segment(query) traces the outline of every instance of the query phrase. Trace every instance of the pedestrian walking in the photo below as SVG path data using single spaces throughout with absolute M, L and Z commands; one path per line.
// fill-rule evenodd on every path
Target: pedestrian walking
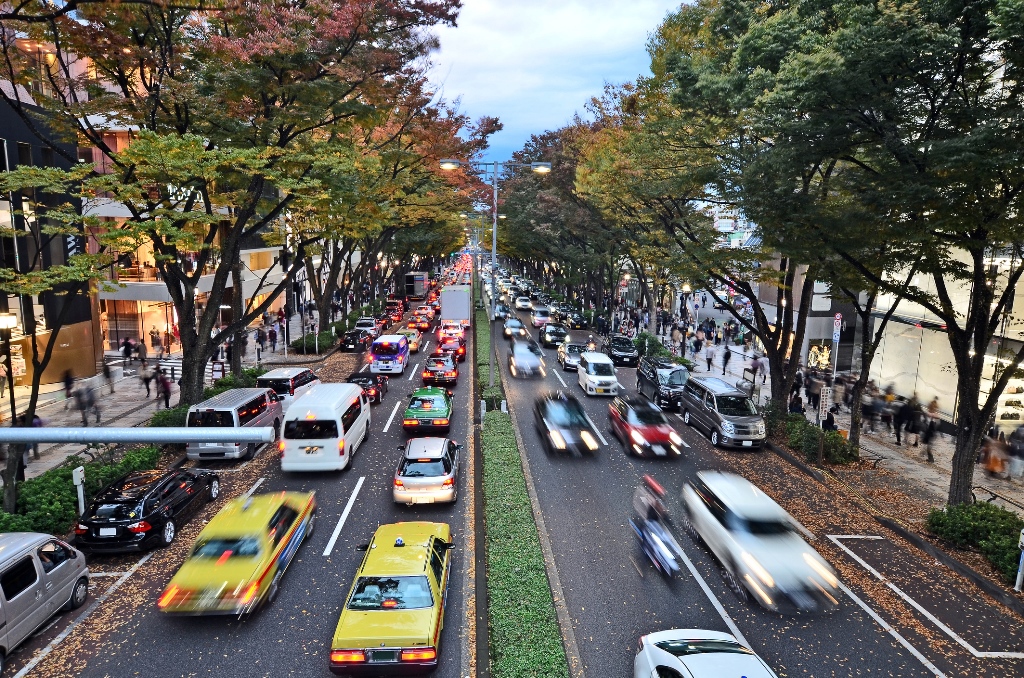
M 272 352 L 276 352 L 276 348 L 277 344 L 278 336 L 276 328 L 272 325 L 269 329 L 267 333 L 267 338 L 270 342 L 272 348 Z
M 1011 480 L 1018 478 L 1024 477 L 1024 424 L 1017 427 L 1011 435 L 1008 441 L 1009 445 L 1009 467 L 1007 479 Z
M 72 396 L 72 390 L 74 386 L 74 378 L 70 369 L 64 371 L 63 379 L 65 402 L 65 410 L 68 409 Z
M 115 393 L 114 384 L 112 377 L 111 369 L 108 363 L 104 360 L 102 367 L 102 373 L 104 381 L 108 386 L 111 394 Z
M 44 422 L 38 414 L 33 414 L 31 423 L 31 427 L 36 428 L 40 428 L 44 426 Z M 38 442 L 32 443 L 33 458 L 37 460 L 40 459 L 39 446 Z
M 128 337 L 125 337 L 122 342 L 121 345 L 122 354 L 126 363 L 129 364 L 131 363 L 133 358 L 134 348 L 131 341 Z
M 7 369 L 4 363 L 0 362 L 0 399 L 5 398 L 8 375 Z
M 709 342 L 704 349 L 705 353 L 705 358 L 707 369 L 711 373 L 713 361 L 717 353 L 717 349 L 715 345 Z
M 140 336 L 139 342 L 136 345 L 136 350 L 137 356 L 140 361 L 145 361 L 148 357 L 146 344 Z
M 162 396 L 165 409 L 170 409 L 170 401 L 172 385 L 170 380 L 167 376 L 165 370 L 161 369 L 158 377 L 159 389 L 158 395 Z
M 88 413 L 90 406 L 88 399 L 87 392 L 84 387 L 80 387 L 73 392 L 73 395 L 76 408 L 80 413 L 83 427 L 88 427 Z
M 145 388 L 147 393 L 146 398 L 148 399 L 151 395 L 151 390 L 150 385 L 153 378 L 153 374 L 152 372 L 145 362 L 143 362 L 140 371 L 139 377 Z
M 723 354 L 722 359 L 723 370 L 722 374 L 725 375 L 727 371 L 727 366 L 732 356 L 732 352 L 727 344 L 725 345 Z

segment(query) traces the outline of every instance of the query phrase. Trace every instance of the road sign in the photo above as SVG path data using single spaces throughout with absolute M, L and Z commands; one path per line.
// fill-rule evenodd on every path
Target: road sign
M 832 387 L 822 387 L 820 397 L 818 416 L 820 421 L 824 421 L 830 408 L 832 399 Z
M 840 333 L 838 329 L 833 331 L 832 340 L 834 342 L 838 342 L 840 339 Z

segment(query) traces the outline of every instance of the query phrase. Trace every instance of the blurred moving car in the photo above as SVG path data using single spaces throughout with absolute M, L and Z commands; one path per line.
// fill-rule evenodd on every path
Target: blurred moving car
M 407 338 L 410 353 L 418 353 L 422 342 L 422 334 L 418 329 L 412 328 L 402 328 L 396 331 L 396 334 L 404 336 Z
M 735 637 L 727 633 L 698 629 L 673 629 L 640 636 L 639 649 L 634 661 L 633 678 L 722 678 L 726 676 L 744 676 L 748 678 L 778 678 L 768 665 L 751 650 L 737 641 Z
M 533 307 L 531 314 L 531 323 L 534 328 L 540 328 L 547 324 L 551 319 L 550 312 L 546 306 L 535 304 Z
M 432 386 L 418 389 L 411 394 L 409 403 L 404 413 L 403 420 L 403 428 L 410 436 L 434 431 L 447 432 L 450 428 L 450 421 L 454 408 L 454 402 L 451 391 L 440 387 Z
M 638 456 L 678 456 L 682 454 L 682 439 L 670 424 L 662 411 L 657 406 L 638 396 L 616 397 L 609 407 L 610 424 L 613 434 L 623 443 L 627 451 Z
M 665 410 L 680 410 L 682 405 L 683 389 L 690 376 L 689 371 L 684 367 L 664 358 L 651 358 L 645 357 L 640 362 L 637 372 L 637 391 Z
M 532 303 L 529 297 L 524 295 L 525 296 L 516 296 L 514 304 L 516 310 L 532 310 Z
M 507 339 L 513 339 L 528 336 L 528 332 L 522 322 L 514 317 L 510 317 L 505 322 L 503 326 L 503 336 Z
M 359 385 L 362 389 L 364 394 L 371 403 L 381 404 L 383 395 L 387 393 L 389 385 L 389 378 L 385 375 L 366 372 L 364 373 L 352 373 L 345 382 Z
M 372 337 L 376 337 L 380 331 L 380 325 L 375 317 L 360 317 L 357 321 L 354 327 L 355 330 L 362 330 L 368 333 Z
M 443 352 L 430 355 L 425 361 L 422 373 L 423 385 L 456 385 L 459 374 L 457 362 L 451 354 Z
M 639 359 L 639 353 L 636 347 L 630 339 L 624 335 L 620 334 L 612 334 L 604 343 L 602 350 L 606 354 L 611 358 L 615 365 L 637 366 Z
M 765 608 L 778 612 L 832 610 L 838 607 L 840 594 L 839 581 L 832 567 L 799 536 L 797 522 L 772 499 L 743 477 L 730 473 L 702 471 L 682 489 L 683 507 L 691 530 L 705 542 L 714 556 L 723 566 L 727 583 L 743 600 L 751 596 Z
M 539 336 L 540 342 L 543 346 L 547 347 L 559 345 L 565 341 L 568 335 L 568 329 L 561 324 L 549 322 L 543 326 Z
M 495 304 L 495 314 L 494 319 L 498 319 L 503 320 L 507 319 L 511 313 L 511 311 L 508 306 L 502 303 Z
M 514 340 L 510 346 L 509 355 L 509 369 L 512 377 L 527 376 L 546 376 L 545 363 L 540 347 L 532 340 Z
M 556 356 L 559 363 L 561 364 L 563 371 L 576 371 L 579 362 L 579 358 L 586 348 L 584 344 L 572 343 L 565 341 L 559 345 Z
M 549 452 L 592 453 L 598 449 L 598 442 L 596 434 L 579 401 L 571 395 L 561 391 L 544 394 L 536 399 L 534 409 L 534 418 L 535 426 Z
M 344 352 L 363 352 L 370 346 L 373 340 L 373 336 L 368 330 L 362 329 L 355 329 L 347 332 L 343 335 L 340 344 L 340 350 Z
M 85 553 L 118 553 L 140 551 L 160 546 L 169 546 L 174 540 L 178 530 L 206 504 L 219 496 L 220 488 L 219 477 L 214 472 L 200 469 L 176 469 L 167 471 L 153 470 L 131 473 L 111 483 L 97 495 L 75 527 L 75 545 Z
M 350 676 L 385 675 L 406 675 L 433 671 L 437 667 L 450 571 L 451 530 L 447 523 L 403 522 L 379 526 L 365 550 L 365 554 L 345 601 L 331 643 L 328 668 L 335 674 Z
M 396 503 L 414 504 L 455 502 L 457 498 L 461 447 L 451 439 L 435 437 L 411 438 L 405 445 L 397 447 L 404 453 L 393 480 L 393 498 Z
M 283 576 L 303 541 L 313 533 L 317 506 L 314 492 L 276 492 L 232 499 L 201 531 L 187 557 L 158 599 L 157 608 L 163 613 L 189 615 L 245 615 L 276 599 Z

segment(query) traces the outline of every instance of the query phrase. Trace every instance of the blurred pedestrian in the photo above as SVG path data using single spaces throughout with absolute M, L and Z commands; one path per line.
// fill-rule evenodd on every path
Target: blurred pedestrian
M 121 345 L 122 353 L 126 363 L 130 364 L 133 359 L 134 348 L 131 341 L 128 337 L 124 337 Z
M 157 378 L 159 383 L 158 392 L 158 396 L 162 396 L 165 409 L 170 409 L 170 401 L 172 385 L 170 380 L 167 376 L 165 370 L 161 369 Z
M 722 374 L 725 375 L 727 370 L 727 366 L 732 356 L 732 352 L 727 344 L 724 347 L 724 351 L 722 356 L 723 370 Z
M 1024 424 L 1016 428 L 1009 438 L 1009 466 L 1007 478 L 1011 480 L 1017 478 L 1024 477 Z
M 70 369 L 64 371 L 63 380 L 65 395 L 65 410 L 68 409 L 72 396 L 72 390 L 74 386 L 74 378 Z
M 145 361 L 148 357 L 146 344 L 140 336 L 139 342 L 136 345 L 136 350 L 137 356 L 140 361 Z
M 39 416 L 38 414 L 34 414 L 32 418 L 31 427 L 36 428 L 40 428 L 44 426 L 44 422 Z M 39 446 L 39 442 L 33 442 L 32 445 L 33 452 L 33 456 L 36 460 L 40 459 Z
M 88 427 L 88 412 L 90 408 L 87 391 L 84 387 L 80 387 L 73 392 L 75 405 L 80 413 L 83 427 Z
M 146 389 L 147 395 L 147 400 L 151 395 L 151 391 L 150 384 L 153 378 L 153 374 L 152 372 L 145 362 L 143 362 L 140 371 L 140 379 Z
M 267 337 L 270 342 L 273 352 L 276 352 L 277 341 L 278 339 L 278 334 L 276 329 L 272 324 L 267 333 Z
M 102 374 L 104 381 L 108 386 L 111 394 L 115 393 L 114 384 L 112 377 L 111 369 L 108 363 L 104 360 L 102 367 Z
M 6 365 L 2 362 L 0 362 L 0 399 L 6 396 L 6 390 L 8 375 L 7 369 Z

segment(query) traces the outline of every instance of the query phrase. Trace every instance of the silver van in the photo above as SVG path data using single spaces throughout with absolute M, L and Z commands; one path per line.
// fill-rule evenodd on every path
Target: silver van
M 738 389 L 717 378 L 691 377 L 684 386 L 680 408 L 683 420 L 688 425 L 706 432 L 713 446 L 760 449 L 764 445 L 766 434 L 765 423 L 750 398 Z
M 293 401 L 308 391 L 316 384 L 321 383 L 318 377 L 310 368 L 290 367 L 285 367 L 272 370 L 257 378 L 257 387 L 273 389 L 278 396 L 285 414 Z
M 186 427 L 274 427 L 276 440 L 279 436 L 284 415 L 280 397 L 271 389 L 263 387 L 230 389 L 190 408 L 187 415 Z M 187 457 L 194 460 L 205 459 L 250 459 L 255 455 L 257 443 L 188 443 L 187 448 Z
M 0 534 L 0 672 L 7 656 L 58 611 L 77 609 L 87 600 L 90 574 L 83 554 L 63 541 L 50 535 L 35 533 L 16 532 Z

